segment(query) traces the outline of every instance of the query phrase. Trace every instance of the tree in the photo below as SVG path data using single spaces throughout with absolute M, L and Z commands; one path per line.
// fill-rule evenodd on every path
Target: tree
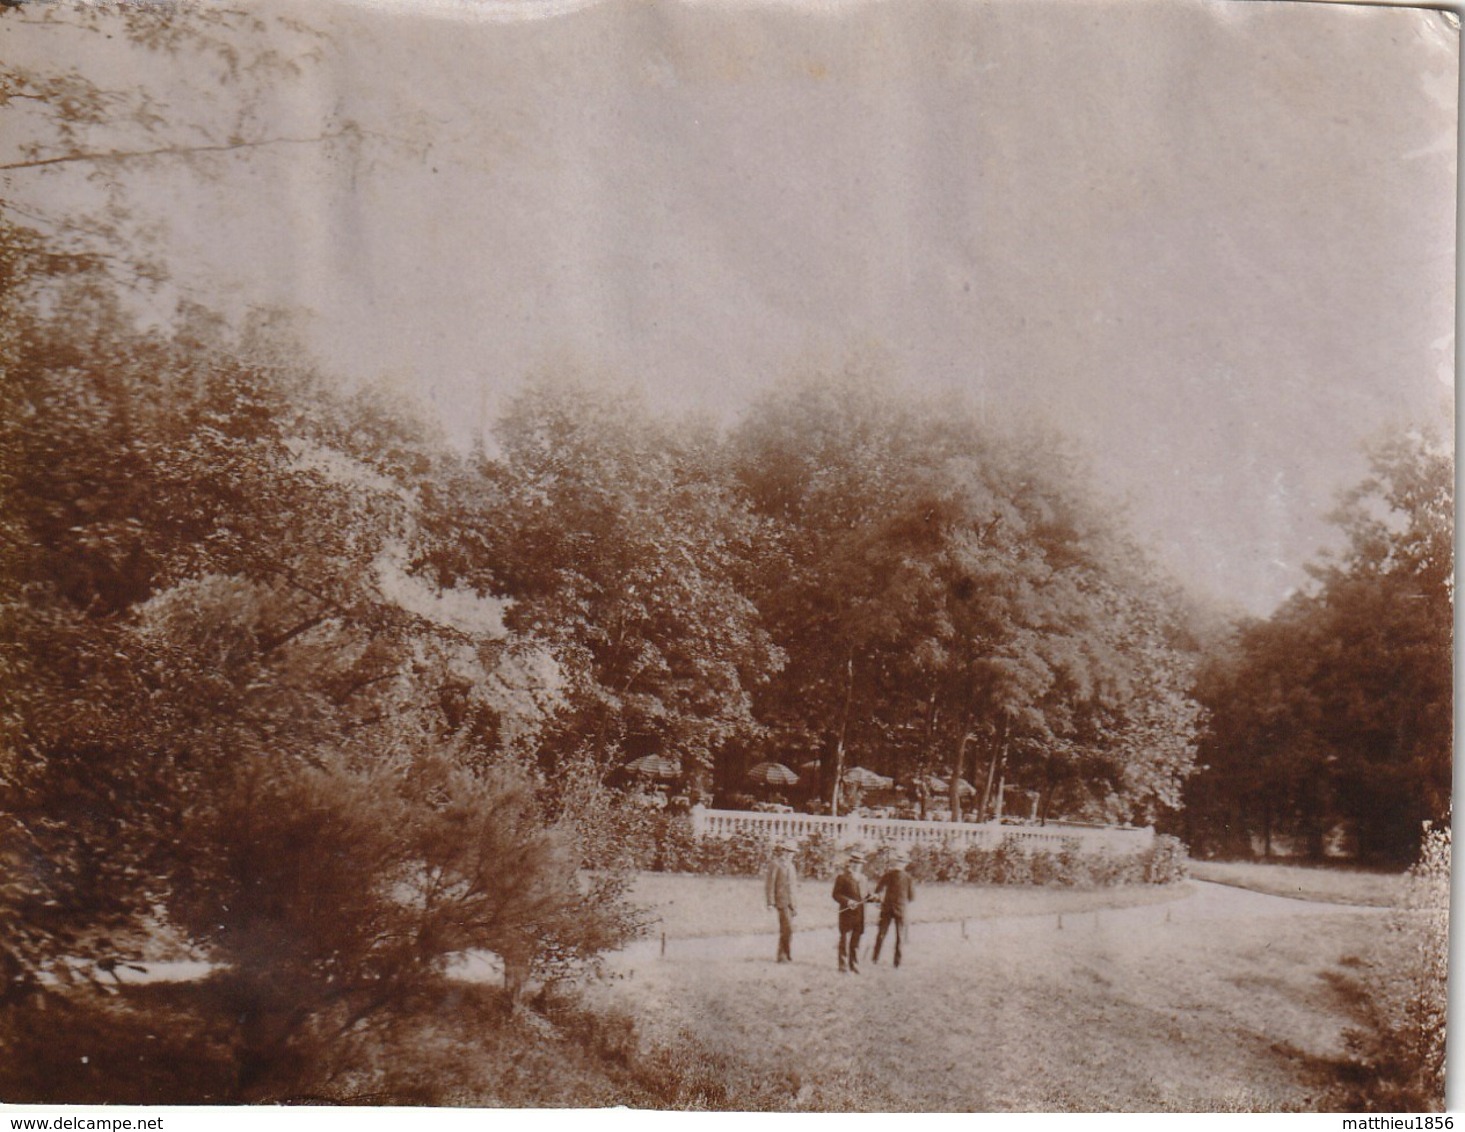
M 1269 619 L 1241 626 L 1229 651 L 1211 659 L 1197 687 L 1213 718 L 1205 746 L 1208 771 L 1195 786 L 1196 823 L 1212 840 L 1229 823 L 1234 834 L 1258 833 L 1269 853 L 1275 833 L 1301 837 L 1313 854 L 1321 854 L 1326 834 L 1341 822 L 1350 828 L 1364 857 L 1403 864 L 1413 858 L 1423 822 L 1447 818 L 1451 776 L 1452 510 L 1452 463 L 1448 452 L 1424 433 L 1391 436 L 1373 449 L 1370 475 L 1347 495 L 1334 517 L 1348 539 L 1344 553 L 1313 568 L 1315 587 L 1294 596 Z
M 558 673 L 546 651 L 503 625 L 503 604 L 482 593 L 441 585 L 417 567 L 422 482 L 455 482 L 456 459 L 398 411 L 333 394 L 309 372 L 268 363 L 241 343 L 210 339 L 208 320 L 194 317 L 176 333 L 137 334 L 91 280 L 56 319 L 23 325 L 6 359 L 0 444 L 6 478 L 4 607 L 7 741 L 0 790 L 3 913 L 21 928 L 0 942 L 9 1007 L 21 1013 L 56 974 L 139 957 L 139 929 L 162 911 L 211 953 L 238 1011 L 236 1099 L 279 1097 L 322 1073 L 322 1052 L 337 1036 L 361 1033 L 440 979 L 451 956 L 468 947 L 495 950 L 515 969 L 583 961 L 623 937 L 613 890 L 582 885 L 564 837 L 548 827 L 521 762 L 557 698 Z
M 721 752 L 750 742 L 760 730 L 751 713 L 751 688 L 782 665 L 737 574 L 752 535 L 749 518 L 723 488 L 715 439 L 704 430 L 656 421 L 639 401 L 578 381 L 545 379 L 531 385 L 514 400 L 497 427 L 501 458 L 485 464 L 484 502 L 468 526 L 485 549 L 478 568 L 490 572 L 499 591 L 512 598 L 507 624 L 550 642 L 572 688 L 545 757 L 560 764 L 575 754 L 588 755 L 604 773 L 630 757 L 653 752 L 679 756 L 689 771 L 709 772 Z
M 851 749 L 911 781 L 939 769 L 947 776 L 951 814 L 962 817 L 964 776 L 979 778 L 978 814 L 990 813 L 1010 773 L 1038 790 L 1045 814 L 1062 784 L 1061 800 L 1070 810 L 1148 814 L 1172 804 L 1190 765 L 1194 717 L 1186 712 L 1181 658 L 1171 626 L 1180 614 L 1097 502 L 1078 487 L 1084 477 L 1059 437 L 1012 426 L 1004 436 L 980 425 L 960 405 L 896 402 L 869 379 L 857 377 L 795 385 L 756 408 L 733 439 L 741 488 L 770 533 L 759 546 L 758 601 L 777 640 L 790 654 L 789 678 L 771 685 L 761 704 L 786 744 L 821 754 L 830 799 Z M 1154 757 L 1142 721 L 1175 728 L 1164 757 Z
M 901 551 L 889 519 L 910 489 L 910 470 L 919 466 L 910 417 L 881 392 L 872 376 L 855 373 L 840 378 L 803 381 L 755 406 L 731 440 L 733 467 L 740 492 L 763 526 L 750 575 L 754 598 L 779 646 L 788 654 L 787 677 L 762 696 L 774 744 L 790 757 L 817 759 L 821 769 L 821 790 L 838 813 L 839 785 L 856 729 L 870 716 L 866 701 L 873 682 L 886 664 L 887 647 L 901 636 L 905 602 L 886 599 L 886 590 L 908 580 L 897 574 Z

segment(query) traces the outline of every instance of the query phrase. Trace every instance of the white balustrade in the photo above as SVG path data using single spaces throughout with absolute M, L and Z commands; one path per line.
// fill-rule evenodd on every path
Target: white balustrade
M 707 809 L 699 805 L 691 809 L 694 834 L 698 837 L 726 838 L 738 833 L 750 833 L 767 840 L 800 840 L 819 833 L 831 839 L 836 845 L 881 845 L 946 844 L 958 850 L 974 846 L 995 850 L 1005 840 L 1030 850 L 1056 852 L 1069 848 L 1079 851 L 1104 849 L 1119 855 L 1142 851 L 1153 845 L 1154 831 L 1151 827 L 1140 828 L 1079 825 L 1037 825 L 924 821 L 848 815 L 840 817 L 793 813 L 771 813 Z

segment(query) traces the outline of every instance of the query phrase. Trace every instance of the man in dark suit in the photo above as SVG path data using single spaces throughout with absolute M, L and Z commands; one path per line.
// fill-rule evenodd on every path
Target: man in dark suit
M 852 851 L 847 857 L 843 868 L 835 881 L 832 895 L 839 908 L 838 915 L 839 936 L 838 951 L 838 968 L 840 972 L 859 973 L 858 964 L 859 947 L 865 924 L 865 905 L 869 895 L 868 882 L 863 873 L 864 855 L 858 851 Z
M 796 894 L 797 874 L 793 863 L 794 847 L 790 842 L 782 842 L 774 848 L 774 857 L 765 876 L 765 894 L 768 907 L 777 911 L 779 924 L 779 938 L 777 963 L 791 962 L 791 943 L 793 931 L 793 919 L 796 914 Z
M 893 960 L 895 968 L 900 966 L 907 927 L 907 907 L 915 898 L 913 881 L 905 869 L 909 854 L 901 848 L 896 853 L 891 867 L 882 876 L 876 886 L 876 893 L 881 899 L 881 914 L 872 956 L 872 962 L 878 962 L 883 943 L 889 928 L 894 924 L 895 932 Z

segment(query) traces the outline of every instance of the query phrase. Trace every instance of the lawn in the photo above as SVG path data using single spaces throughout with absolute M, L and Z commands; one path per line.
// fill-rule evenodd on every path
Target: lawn
M 594 991 L 601 1003 L 635 1016 L 644 1042 L 669 1048 L 685 1045 L 744 1065 L 749 1079 L 777 1081 L 784 1109 L 943 1111 L 1282 1111 L 1325 1109 L 1347 1057 L 1343 1031 L 1359 1022 L 1357 980 L 1381 917 L 1373 910 L 1303 902 L 1203 884 L 1140 892 L 923 886 L 915 909 L 958 918 L 971 911 L 968 923 L 921 920 L 914 924 L 907 961 L 899 970 L 867 962 L 857 978 L 835 970 L 835 935 L 823 907 L 823 885 L 806 884 L 809 915 L 796 939 L 793 965 L 774 965 L 772 924 L 755 881 L 647 877 L 639 895 L 663 898 L 669 938 L 682 939 L 662 956 L 646 950 Z M 731 922 L 762 937 L 709 940 L 704 933 Z
M 1190 873 L 1195 878 L 1259 892 L 1305 900 L 1339 904 L 1379 907 L 1392 906 L 1402 889 L 1403 873 L 1372 871 L 1343 866 L 1284 864 L 1269 862 L 1228 862 L 1190 861 Z
M 806 882 L 792 965 L 774 964 L 774 923 L 756 879 L 645 875 L 635 895 L 664 914 L 667 942 L 653 938 L 608 958 L 604 973 L 558 1004 L 509 1011 L 495 979 L 480 972 L 394 1020 L 379 1051 L 367 1049 L 357 1070 L 330 1083 L 330 1095 L 471 1106 L 607 1106 L 818 1111 L 1278 1111 L 1331 1109 L 1350 1063 L 1344 1031 L 1361 1023 L 1360 992 L 1371 944 L 1385 921 L 1379 910 L 1289 899 L 1207 883 L 1097 890 L 921 885 L 904 965 L 865 961 L 858 977 L 836 972 L 833 906 L 825 882 Z M 0 1062 L 0 1095 L 39 1102 L 210 1103 L 224 1095 L 232 1078 L 213 988 L 201 981 L 127 985 L 62 1026 L 23 1026 L 20 1057 Z

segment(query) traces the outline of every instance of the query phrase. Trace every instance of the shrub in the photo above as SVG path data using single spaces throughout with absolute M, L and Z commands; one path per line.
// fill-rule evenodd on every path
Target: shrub
M 476 775 L 441 757 L 424 755 L 399 765 L 356 770 L 340 760 L 321 759 L 319 767 L 240 768 L 235 786 L 192 814 L 178 834 L 188 863 L 174 875 L 169 914 L 225 969 L 213 978 L 231 1027 L 238 1074 L 234 1101 L 276 1100 L 293 1095 L 337 1053 L 338 1036 L 391 1027 L 395 1015 L 439 985 L 451 956 L 480 947 L 500 955 L 513 978 L 562 976 L 627 941 L 634 928 L 615 876 L 588 880 L 578 873 L 575 849 L 558 830 L 546 829 L 526 778 L 506 770 Z
M 996 852 L 981 846 L 974 845 L 968 847 L 964 855 L 964 875 L 966 882 L 974 884 L 997 884 Z
M 1032 856 L 1018 841 L 1005 837 L 993 854 L 994 883 L 1007 885 L 1032 883 Z
M 1038 851 L 1031 854 L 1029 868 L 1030 883 L 1036 885 L 1073 885 L 1077 869 L 1071 850 L 1071 844 L 1065 842 L 1065 848 L 1057 853 L 1049 851 Z
M 994 850 L 977 845 L 960 848 L 947 841 L 908 844 L 910 873 L 917 881 L 1002 885 L 1048 885 L 1089 888 L 1145 883 L 1168 884 L 1185 878 L 1187 857 L 1184 845 L 1174 837 L 1161 835 L 1150 848 L 1138 853 L 1117 854 L 1105 849 L 1085 850 L 1076 839 L 1068 839 L 1060 851 L 1031 850 L 1020 840 L 1006 837 Z M 712 875 L 757 875 L 767 866 L 770 845 L 763 836 L 743 830 L 728 838 L 697 839 L 686 814 L 660 814 L 647 848 L 636 852 L 642 868 Z M 801 840 L 795 860 L 801 877 L 826 880 L 835 874 L 844 850 L 829 833 L 820 831 Z M 877 877 L 891 866 L 896 846 L 881 843 L 867 854 L 866 872 Z M 630 843 L 642 827 L 630 821 L 624 828 L 624 839 Z
M 1178 838 L 1168 835 L 1156 835 L 1152 849 L 1147 851 L 1142 877 L 1133 878 L 1152 884 L 1167 884 L 1184 880 L 1188 874 L 1188 856 L 1185 845 Z
M 1064 846 L 1055 857 L 1055 875 L 1046 883 L 1079 889 L 1091 889 L 1094 885 L 1094 878 L 1101 868 L 1106 855 L 1104 849 L 1086 854 L 1077 841 L 1065 841 Z
M 634 797 L 604 786 L 600 780 L 600 770 L 591 760 L 569 761 L 559 772 L 551 790 L 544 790 L 546 809 L 556 817 L 578 846 L 581 867 L 594 871 L 666 868 L 658 863 L 666 838 L 661 811 L 639 804 Z
M 1356 1061 L 1356 1080 L 1340 1106 L 1349 1110 L 1441 1112 L 1444 1102 L 1451 837 L 1449 827 L 1426 830 L 1419 860 L 1408 873 L 1405 888 L 1368 963 L 1369 978 L 1363 987 L 1367 1026 L 1347 1033 L 1348 1046 Z
M 1130 883 L 1141 878 L 1148 867 L 1148 852 L 1139 854 L 1117 855 L 1106 849 L 1102 849 L 1081 859 L 1085 875 L 1084 887 L 1107 887 Z
M 817 832 L 801 841 L 795 860 L 795 865 L 800 876 L 815 879 L 830 879 L 836 875 L 841 854 L 841 849 L 832 837 L 822 831 Z
M 937 843 L 920 843 L 912 847 L 909 871 L 914 879 L 927 882 L 959 881 L 965 878 L 964 860 L 947 840 Z
M 690 818 L 684 813 L 663 814 L 657 829 L 653 867 L 656 871 L 671 872 L 698 872 L 703 845 L 694 834 Z
M 695 872 L 720 875 L 756 875 L 765 868 L 769 859 L 769 845 L 766 839 L 750 831 L 739 831 L 726 838 L 706 838 L 698 843 L 698 851 L 694 857 Z

